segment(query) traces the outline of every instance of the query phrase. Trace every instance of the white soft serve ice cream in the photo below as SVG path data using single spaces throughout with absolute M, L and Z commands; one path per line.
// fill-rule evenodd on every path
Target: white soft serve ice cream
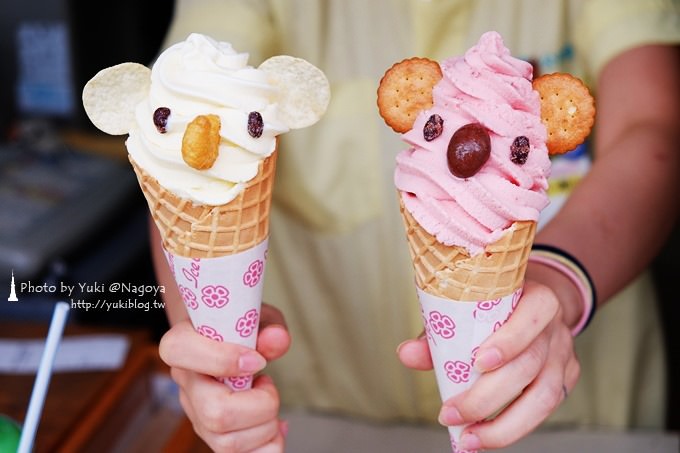
M 161 54 L 152 69 L 149 96 L 136 106 L 134 125 L 126 143 L 131 158 L 164 187 L 178 196 L 199 204 L 218 205 L 227 203 L 237 196 L 247 182 L 257 174 L 259 163 L 276 149 L 276 136 L 289 130 L 278 112 L 279 89 L 264 71 L 248 65 L 248 54 L 236 52 L 229 43 L 216 41 L 204 35 L 191 34 L 186 41 L 173 45 Z M 197 115 L 218 115 L 221 123 L 219 151 L 217 159 L 210 169 L 197 170 L 188 166 L 181 157 L 182 138 L 187 126 Z M 253 137 L 248 131 L 248 117 L 251 112 L 259 112 L 264 124 L 261 136 Z M 154 123 L 154 112 L 159 108 L 167 108 L 170 112 L 163 133 Z

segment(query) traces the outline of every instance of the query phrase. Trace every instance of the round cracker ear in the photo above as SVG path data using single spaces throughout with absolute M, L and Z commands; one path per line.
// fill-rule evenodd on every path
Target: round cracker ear
M 398 133 L 404 133 L 412 129 L 414 123 L 419 113 L 432 107 L 433 103 L 433 88 L 443 77 L 441 67 L 436 61 L 425 58 L 413 57 L 398 62 L 388 69 L 380 81 L 377 93 L 377 101 L 379 112 L 388 126 Z
M 283 55 L 269 58 L 260 65 L 259 69 L 265 72 L 274 85 L 279 89 L 278 107 L 281 118 L 291 130 L 310 126 L 317 122 L 325 112 L 330 100 L 330 84 L 322 71 L 304 59 Z
M 550 154 L 562 154 L 573 150 L 585 140 L 590 133 L 594 123 L 595 113 L 595 102 L 588 89 L 581 80 L 569 74 L 563 73 L 553 73 L 540 76 L 532 81 L 533 87 L 539 93 L 541 101 L 541 119 L 547 130 L 548 135 L 546 144 Z
M 121 135 L 129 133 L 134 124 L 136 105 L 147 97 L 150 89 L 151 77 L 151 70 L 145 66 L 135 63 L 123 63 L 99 71 L 93 78 L 88 81 L 83 90 L 82 97 L 84 109 L 91 122 L 102 131 L 111 135 Z

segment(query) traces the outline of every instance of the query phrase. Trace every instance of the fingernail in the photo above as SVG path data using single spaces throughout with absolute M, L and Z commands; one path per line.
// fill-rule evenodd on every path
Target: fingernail
M 454 426 L 459 425 L 463 423 L 463 419 L 459 411 L 454 407 L 443 406 L 440 412 L 439 417 L 439 423 L 445 426 Z
M 481 442 L 479 438 L 475 434 L 469 433 L 464 433 L 461 437 L 459 444 L 460 449 L 465 450 L 479 450 L 481 447 Z
M 412 340 L 405 340 L 398 345 L 396 351 L 398 355 L 400 352 L 400 351 L 404 345 L 411 341 Z
M 263 369 L 266 365 L 266 360 L 262 356 L 257 353 L 252 351 L 244 352 L 239 358 L 239 362 L 238 363 L 240 371 L 246 373 L 254 373 Z
M 475 368 L 481 372 L 485 372 L 490 371 L 499 367 L 502 363 L 502 359 L 499 349 L 494 348 L 484 351 L 475 358 Z
M 260 385 L 265 384 L 269 385 L 273 385 L 274 383 L 273 378 L 272 380 L 271 376 L 264 374 L 258 376 L 258 382 Z

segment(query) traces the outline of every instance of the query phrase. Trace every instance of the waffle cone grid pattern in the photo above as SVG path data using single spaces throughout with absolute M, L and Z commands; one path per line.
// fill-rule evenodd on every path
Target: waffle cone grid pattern
M 522 286 L 528 258 L 535 234 L 536 223 L 532 221 L 516 221 L 504 236 L 496 242 L 488 245 L 483 253 L 471 257 L 463 247 L 449 246 L 437 242 L 436 238 L 423 229 L 405 208 L 399 195 L 400 207 L 406 230 L 409 248 L 415 272 L 416 283 L 421 290 L 433 295 L 458 301 L 474 301 L 493 300 L 510 294 Z
M 152 177 L 130 159 L 147 202 L 152 216 L 160 232 L 164 247 L 175 255 L 192 258 L 218 257 L 233 254 L 253 247 L 265 239 L 269 232 L 269 216 L 275 172 L 277 151 L 261 162 L 257 175 L 248 182 L 244 190 L 233 200 L 226 204 L 218 206 L 198 205 L 189 200 L 178 197 L 161 186 L 156 179 Z

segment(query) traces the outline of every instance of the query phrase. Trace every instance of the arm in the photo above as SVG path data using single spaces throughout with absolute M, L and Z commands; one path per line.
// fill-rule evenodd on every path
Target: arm
M 536 241 L 553 245 L 571 252 L 588 268 L 596 286 L 601 304 L 625 286 L 647 266 L 664 242 L 678 216 L 680 201 L 680 149 L 680 61 L 677 47 L 648 46 L 630 50 L 613 59 L 604 69 L 599 79 L 597 91 L 598 110 L 594 165 L 557 216 L 539 234 Z M 527 272 L 527 281 L 522 301 L 509 321 L 480 346 L 475 365 L 483 374 L 469 390 L 446 401 L 440 413 L 440 421 L 446 425 L 477 423 L 467 429 L 462 448 L 497 448 L 509 445 L 530 432 L 554 411 L 578 381 L 580 366 L 574 352 L 570 330 L 583 313 L 575 288 L 564 276 L 544 266 L 532 264 Z M 399 358 L 408 366 L 418 369 L 432 368 L 426 341 L 422 340 L 404 342 L 398 349 Z M 513 401 L 491 421 L 480 422 L 509 401 Z
M 680 49 L 668 46 L 646 46 L 627 51 L 612 60 L 603 70 L 597 84 L 597 130 L 595 136 L 595 159 L 591 171 L 576 189 L 556 218 L 539 233 L 536 242 L 552 244 L 569 251 L 582 261 L 593 277 L 601 304 L 605 302 L 647 267 L 665 241 L 677 218 L 680 205 L 680 100 Z

